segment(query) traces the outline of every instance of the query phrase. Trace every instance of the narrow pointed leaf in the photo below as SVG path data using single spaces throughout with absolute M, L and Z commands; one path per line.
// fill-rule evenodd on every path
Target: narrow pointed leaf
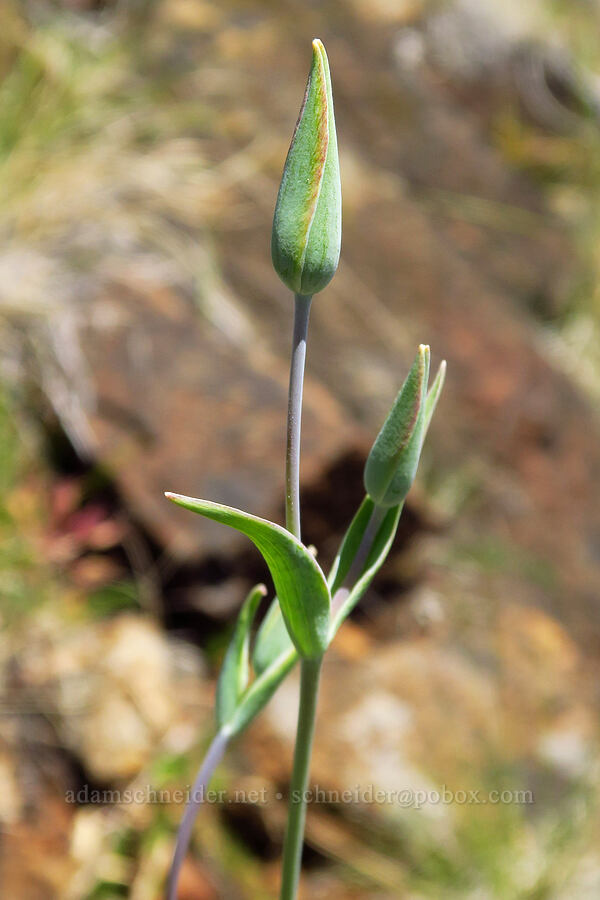
M 391 507 L 403 502 L 414 480 L 421 452 L 424 417 L 424 403 L 428 381 L 430 352 L 428 346 L 421 345 L 411 369 L 371 449 L 365 468 L 364 478 L 366 491 L 378 506 Z
M 250 685 L 240 700 L 234 713 L 228 721 L 226 726 L 229 734 L 236 735 L 243 731 L 247 726 L 264 707 L 275 693 L 277 689 L 299 659 L 298 651 L 290 644 L 287 651 L 280 654 Z
M 351 569 L 363 542 L 364 537 L 376 507 L 373 500 L 366 495 L 345 534 L 328 577 L 328 584 L 334 602 L 336 593 L 343 585 Z M 270 664 L 288 648 L 290 641 L 276 597 L 272 603 L 258 631 L 252 657 L 254 670 L 258 675 L 266 670 Z M 367 558 L 358 574 L 363 576 Z M 335 616 L 335 601 L 332 608 L 332 615 Z
M 371 583 L 374 577 L 383 564 L 389 553 L 396 533 L 402 510 L 402 504 L 387 510 L 383 520 L 378 529 L 370 551 L 367 556 L 361 575 L 352 588 L 342 597 L 341 602 L 336 602 L 336 596 L 334 593 L 334 608 L 330 639 L 334 637 L 340 626 L 359 601 Z M 336 577 L 335 584 L 339 581 Z
M 283 653 L 288 651 L 292 645 L 281 611 L 278 599 L 275 596 L 257 632 L 252 657 L 252 662 L 255 673 L 259 675 L 267 669 L 271 663 Z
M 328 580 L 332 597 L 343 584 L 361 545 L 367 527 L 375 507 L 373 500 L 367 495 L 361 504 L 345 534 L 333 564 Z
M 323 572 L 314 558 L 304 545 L 279 525 L 236 509 L 208 501 L 167 493 L 166 496 L 176 504 L 206 517 L 230 526 L 249 537 L 262 554 L 271 573 L 284 618 L 291 638 L 300 655 L 306 658 L 316 658 L 322 655 L 328 644 L 330 605 L 330 595 Z
M 446 372 L 446 361 L 444 360 L 440 365 L 434 381 L 427 395 L 425 402 L 423 432 L 423 441 L 427 433 L 440 396 L 444 385 Z
M 233 634 L 224 658 L 217 685 L 216 700 L 216 715 L 218 727 L 222 727 L 234 713 L 240 698 L 248 686 L 250 670 L 249 661 L 249 653 L 250 631 L 254 617 L 261 600 L 267 593 L 265 585 L 259 584 L 252 589 L 246 599 L 239 614 Z
M 313 43 L 313 58 L 302 106 L 285 164 L 275 210 L 271 243 L 273 265 L 278 275 L 291 290 L 300 295 L 311 295 L 323 289 L 333 277 L 338 265 L 341 243 L 341 188 L 330 73 L 327 55 L 322 42 L 316 39 Z

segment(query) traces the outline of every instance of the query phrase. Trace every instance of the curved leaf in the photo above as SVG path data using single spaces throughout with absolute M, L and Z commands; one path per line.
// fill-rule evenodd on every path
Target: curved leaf
M 281 526 L 266 520 L 224 505 L 171 493 L 165 495 L 176 504 L 206 517 L 230 526 L 249 537 L 261 552 L 270 570 L 289 634 L 299 654 L 305 658 L 317 658 L 323 654 L 328 645 L 330 610 L 330 594 L 321 568 L 306 547 Z
M 331 639 L 365 592 L 388 555 L 394 539 L 402 510 L 401 505 L 385 511 L 382 520 L 378 523 L 376 507 L 367 495 L 356 513 L 345 535 L 331 570 L 328 581 L 333 598 Z M 242 698 L 234 719 L 237 734 L 265 705 L 296 662 L 298 657 L 286 631 L 277 599 L 275 597 L 259 630 L 253 656 L 253 664 L 258 677 Z M 375 521 L 377 529 L 369 544 L 356 582 L 351 590 L 345 590 L 342 586 L 350 571 L 365 537 L 369 540 L 369 527 Z

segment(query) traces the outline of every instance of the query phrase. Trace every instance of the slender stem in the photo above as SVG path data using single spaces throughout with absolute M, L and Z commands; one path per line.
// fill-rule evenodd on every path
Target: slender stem
M 176 900 L 177 894 L 177 884 L 180 870 L 186 854 L 191 837 L 193 825 L 199 809 L 204 799 L 204 795 L 213 774 L 223 755 L 228 743 L 230 735 L 225 731 L 219 731 L 210 745 L 194 783 L 178 832 L 175 850 L 167 882 L 167 889 L 166 894 L 167 900 Z
M 299 483 L 300 447 L 302 399 L 308 325 L 312 297 L 296 294 L 294 304 L 294 324 L 288 400 L 287 433 L 286 466 L 286 527 L 299 541 L 301 537 Z
M 306 798 L 315 722 L 322 658 L 315 660 L 301 660 L 301 683 L 298 719 L 287 827 L 283 850 L 282 877 L 280 900 L 295 900 L 297 892 L 301 866 L 306 810 Z

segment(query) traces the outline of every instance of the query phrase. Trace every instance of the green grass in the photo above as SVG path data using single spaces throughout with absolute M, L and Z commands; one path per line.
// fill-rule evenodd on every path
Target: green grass
M 555 589 L 560 581 L 552 561 L 527 552 L 519 545 L 490 536 L 484 536 L 479 539 L 460 544 L 451 551 L 452 559 L 458 562 L 472 564 L 484 572 L 513 575 L 536 585 L 549 592 Z
M 600 227 L 600 126 L 592 117 L 582 116 L 580 127 L 569 134 L 557 134 L 537 128 L 525 120 L 516 108 L 507 108 L 498 115 L 494 129 L 493 139 L 500 153 L 515 167 L 537 181 L 571 237 L 576 257 L 576 264 L 564 306 L 557 313 L 553 322 L 545 322 L 551 337 L 549 347 L 557 363 L 596 401 L 600 398 Z M 597 37 L 600 26 L 600 12 L 595 4 L 573 3 L 568 0 L 546 0 L 545 8 L 548 25 L 588 77 L 596 77 L 600 69 L 600 46 Z
M 37 476 L 33 463 L 20 438 L 15 413 L 6 392 L 0 388 L 0 615 L 4 626 L 17 623 L 52 595 L 53 577 L 49 568 L 43 561 L 35 536 L 39 535 L 43 516 L 35 487 L 29 483 L 32 472 Z
M 87 607 L 91 615 L 101 619 L 112 615 L 129 610 L 139 610 L 141 606 L 139 598 L 138 585 L 132 580 L 121 580 L 103 586 L 89 593 L 87 597 Z

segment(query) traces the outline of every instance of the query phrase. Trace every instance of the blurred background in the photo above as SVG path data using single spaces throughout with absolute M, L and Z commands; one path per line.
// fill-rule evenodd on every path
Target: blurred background
M 309 344 L 302 473 L 305 534 L 326 566 L 362 494 L 362 468 L 370 444 L 420 342 L 431 343 L 434 366 L 448 359 L 448 380 L 391 557 L 327 657 L 312 778 L 324 790 L 424 791 L 431 802 L 322 802 L 309 809 L 303 898 L 515 898 L 579 900 L 600 895 L 598 724 L 600 640 L 600 71 L 598 0 L 154 0 L 0 0 L 0 879 L 6 900 L 159 899 L 183 808 L 171 793 L 190 784 L 211 734 L 215 678 L 242 596 L 265 572 L 250 544 L 165 502 L 166 489 L 227 502 L 281 521 L 291 297 L 270 268 L 269 239 L 277 187 L 308 71 L 314 35 L 326 42 L 333 74 L 344 193 L 343 259 L 333 284 L 314 303 Z M 181 883 L 181 900 L 265 900 L 276 895 L 295 716 L 294 676 L 224 759 L 214 785 L 228 792 L 258 790 L 259 802 L 208 804 L 201 813 Z M 164 802 L 125 802 L 124 790 L 166 790 Z M 434 802 L 444 788 L 455 800 Z

